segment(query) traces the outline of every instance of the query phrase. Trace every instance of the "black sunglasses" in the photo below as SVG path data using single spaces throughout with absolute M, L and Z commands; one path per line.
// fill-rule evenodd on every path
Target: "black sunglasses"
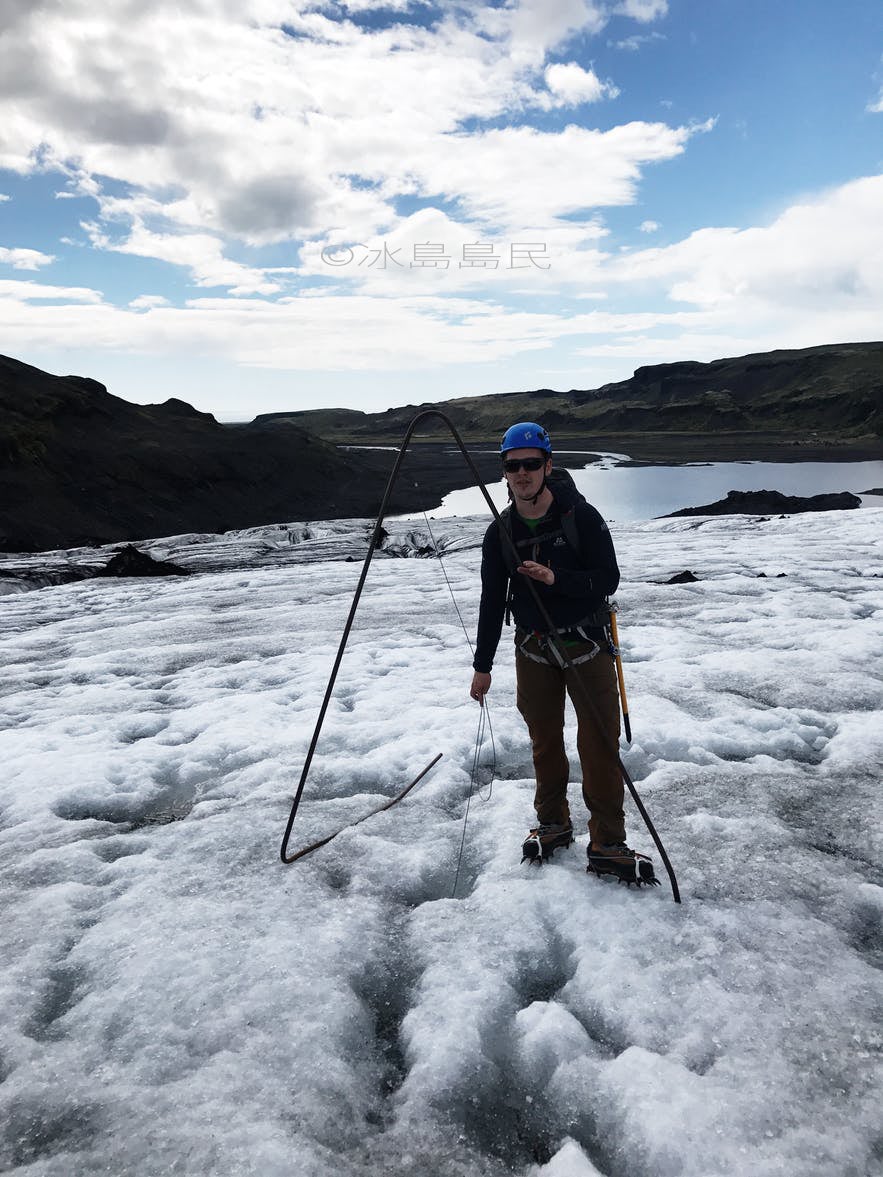
M 535 457 L 524 459 L 507 459 L 502 461 L 502 467 L 505 473 L 514 473 L 518 471 L 522 468 L 527 471 L 531 472 L 535 472 L 545 465 L 546 459 Z

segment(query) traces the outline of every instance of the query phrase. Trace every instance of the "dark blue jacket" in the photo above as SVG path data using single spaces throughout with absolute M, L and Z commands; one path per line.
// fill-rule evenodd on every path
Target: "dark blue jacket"
M 615 592 L 619 582 L 619 571 L 609 529 L 597 510 L 585 501 L 570 481 L 547 483 L 555 500 L 534 534 L 511 507 L 505 519 L 522 559 L 530 559 L 553 568 L 556 582 L 550 587 L 537 580 L 530 581 L 557 629 L 579 624 L 604 605 L 606 597 Z M 482 587 L 476 647 L 473 666 L 476 671 L 490 672 L 501 634 L 513 557 L 505 554 L 496 519 L 489 526 L 483 539 L 481 574 Z M 530 632 L 544 632 L 548 629 L 526 584 L 526 575 L 512 571 L 511 611 L 517 626 Z M 566 538 L 561 521 L 566 512 L 571 512 L 580 547 L 578 552 Z M 604 634 L 601 626 L 586 627 L 586 632 L 597 640 Z

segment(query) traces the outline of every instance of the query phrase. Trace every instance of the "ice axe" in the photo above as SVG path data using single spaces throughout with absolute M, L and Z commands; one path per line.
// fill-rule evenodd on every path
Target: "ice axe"
M 610 628 L 612 651 L 615 660 L 623 718 L 626 740 L 631 743 L 631 732 L 626 691 L 624 681 L 621 657 L 619 647 L 615 607 L 612 607 L 609 614 L 610 618 Z

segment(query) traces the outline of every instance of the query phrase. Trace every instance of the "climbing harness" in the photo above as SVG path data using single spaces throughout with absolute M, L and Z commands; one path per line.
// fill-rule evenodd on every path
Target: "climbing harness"
M 554 643 L 547 641 L 547 635 L 536 633 L 528 633 L 522 642 L 518 643 L 516 638 L 517 648 L 520 654 L 531 661 L 564 669 L 593 660 L 600 651 L 601 647 L 595 640 L 589 637 L 578 627 L 575 632 L 581 632 L 583 640 L 590 642 L 594 648 L 575 657 L 569 657 L 565 663 L 561 651 Z M 526 648 L 531 640 L 535 640 L 540 648 L 548 651 L 549 657 L 536 654 Z M 576 627 L 570 627 L 565 632 L 569 632 Z
M 439 417 L 449 429 L 471 472 L 477 486 L 502 532 L 500 514 L 492 500 L 474 463 L 452 421 L 441 410 L 429 409 L 417 414 L 410 423 L 403 439 L 387 484 L 334 663 L 292 805 L 280 851 L 281 860 L 288 865 L 300 855 L 287 855 L 288 843 L 350 631 L 375 549 L 379 546 L 383 520 L 390 497 L 411 439 L 418 426 L 429 417 Z M 619 753 L 617 738 L 604 727 L 597 706 L 579 676 L 574 676 L 574 681 L 581 692 L 602 738 L 617 761 L 622 777 L 655 844 L 669 877 L 674 901 L 681 903 L 677 882 L 668 856 Z M 547 641 L 555 650 L 565 671 L 573 665 L 534 584 L 528 578 L 526 582 L 539 613 L 547 627 Z M 431 761 L 412 785 L 429 771 L 440 758 L 440 753 Z M 391 802 L 392 805 L 405 794 L 406 790 Z M 520 563 L 517 551 L 514 558 Z

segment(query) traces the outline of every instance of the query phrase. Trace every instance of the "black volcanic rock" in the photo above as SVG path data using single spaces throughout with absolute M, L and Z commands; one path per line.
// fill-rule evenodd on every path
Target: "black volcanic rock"
M 849 492 L 829 493 L 806 497 L 788 496 L 776 491 L 743 491 L 731 490 L 724 499 L 708 505 L 686 508 L 668 514 L 663 518 L 734 514 L 768 515 L 851 509 L 860 507 L 861 501 L 859 497 Z
M 159 405 L 139 406 L 113 396 L 98 382 L 74 376 L 58 377 L 12 359 L 0 356 L 0 551 L 28 551 L 108 543 L 195 531 L 216 532 L 307 517 L 370 516 L 378 508 L 391 460 L 341 451 L 288 421 L 227 427 L 176 398 Z M 392 501 L 390 511 L 435 506 L 439 495 L 411 487 Z
M 96 575 L 107 577 L 132 577 L 185 576 L 190 574 L 188 570 L 169 562 L 156 560 L 148 554 L 141 551 L 132 545 L 127 545 L 114 555 Z

